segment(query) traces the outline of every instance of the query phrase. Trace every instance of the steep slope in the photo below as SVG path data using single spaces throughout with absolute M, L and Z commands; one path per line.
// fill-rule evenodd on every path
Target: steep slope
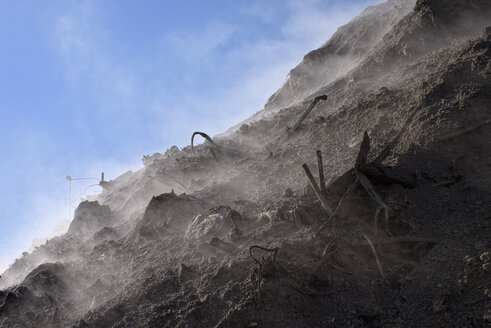
M 262 117 L 230 133 L 193 148 L 176 149 L 144 158 L 145 168 L 104 184 L 97 202 L 82 202 L 67 235 L 55 238 L 17 261 L 0 279 L 0 325 L 6 327 L 180 327 L 371 327 L 451 327 L 484 326 L 491 321 L 490 295 L 491 281 L 491 124 L 467 131 L 491 119 L 491 34 L 489 1 L 419 0 L 404 17 L 393 16 L 395 0 L 369 10 L 343 28 L 322 49 L 319 56 L 306 57 L 297 80 L 299 90 L 293 98 L 280 88 L 281 102 L 273 96 Z M 328 71 L 333 62 L 331 54 L 341 51 L 344 40 L 360 40 L 361 26 L 374 26 L 367 43 L 345 42 L 353 45 L 345 53 L 358 54 L 357 64 L 331 82 L 308 77 L 319 74 L 304 67 L 313 58 Z M 327 183 L 326 207 L 317 199 L 301 166 L 305 162 L 314 172 L 317 150 L 322 150 L 325 179 Z M 376 169 L 368 178 L 380 199 L 390 209 L 387 222 L 380 207 L 357 181 L 363 177 L 353 170 L 356 162 L 358 170 Z M 287 140 L 284 136 L 287 128 L 293 126 L 313 97 L 322 94 L 326 95 Z M 327 207 L 333 209 L 343 200 L 336 215 L 331 217 Z M 371 149 L 363 141 L 366 130 Z M 378 23 L 373 17 L 386 17 Z
M 383 4 L 365 9 L 361 14 L 346 25 L 339 28 L 337 32 L 322 47 L 307 54 L 299 65 L 289 72 L 289 77 L 280 90 L 273 94 L 266 105 L 267 109 L 281 108 L 292 105 L 315 91 L 321 86 L 325 86 L 344 76 L 366 58 L 372 49 L 378 44 L 385 34 L 393 28 L 411 9 L 416 1 L 396 0 L 391 0 Z

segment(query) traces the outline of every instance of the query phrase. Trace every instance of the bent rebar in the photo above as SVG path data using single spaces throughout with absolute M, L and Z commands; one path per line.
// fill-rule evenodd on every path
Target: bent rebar
M 327 95 L 322 95 L 317 97 L 309 104 L 309 105 L 298 120 L 297 121 L 292 128 L 288 129 L 286 133 L 280 140 L 278 144 L 279 145 L 280 145 L 290 137 L 293 133 L 300 125 L 307 116 L 312 110 L 315 106 L 320 100 L 327 100 Z
M 191 149 L 193 154 L 195 154 L 194 149 L 194 138 L 196 135 L 200 135 L 201 136 L 210 142 L 213 146 L 214 147 L 216 147 L 216 145 L 213 141 L 210 136 L 203 132 L 202 132 L 197 131 L 193 133 L 191 139 Z M 212 155 L 217 163 L 219 162 L 215 153 L 215 152 L 212 147 L 207 148 L 209 149 Z

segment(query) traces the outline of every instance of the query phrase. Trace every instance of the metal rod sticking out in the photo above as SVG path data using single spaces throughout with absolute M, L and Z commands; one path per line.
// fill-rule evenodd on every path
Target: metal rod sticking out
M 200 135 L 211 143 L 214 148 L 216 145 L 213 141 L 210 136 L 203 132 L 202 132 L 197 131 L 193 133 L 191 139 L 191 148 L 193 155 L 194 153 L 194 139 L 195 135 Z M 216 162 L 219 163 L 218 159 L 213 149 L 210 147 L 209 149 Z
M 210 136 L 203 132 L 201 132 L 197 131 L 193 133 L 191 139 L 191 148 L 193 155 L 194 153 L 194 138 L 196 135 L 200 135 L 201 136 L 207 140 L 212 144 L 214 144 L 214 143 Z
M 322 95 L 315 98 L 309 105 L 301 116 L 296 122 L 293 127 L 289 129 L 286 133 L 281 139 L 279 143 L 279 145 L 286 141 L 300 125 L 307 116 L 312 110 L 315 106 L 320 100 L 326 100 L 327 96 L 326 95 Z
M 326 190 L 326 186 L 325 182 L 323 165 L 322 158 L 322 154 L 320 150 L 317 150 L 318 169 L 319 173 L 319 180 L 320 190 L 325 196 L 327 192 Z
M 302 166 L 307 176 L 316 195 L 320 201 L 322 205 L 327 211 L 330 216 L 333 212 L 329 205 L 325 196 L 321 191 L 318 186 L 307 164 L 304 163 Z

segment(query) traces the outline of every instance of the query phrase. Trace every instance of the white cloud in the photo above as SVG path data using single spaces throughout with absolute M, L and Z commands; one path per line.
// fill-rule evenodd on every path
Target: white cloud
M 163 37 L 164 44 L 166 45 L 189 64 L 197 68 L 204 61 L 216 52 L 219 51 L 219 47 L 225 45 L 233 35 L 235 28 L 232 24 L 224 23 L 212 22 L 197 34 L 189 31 L 173 31 Z
M 246 118 L 261 108 L 267 100 L 284 82 L 289 70 L 298 64 L 306 53 L 322 45 L 339 26 L 346 23 L 368 4 L 374 4 L 373 0 L 341 8 L 333 8 L 318 0 L 296 1 L 289 0 L 281 10 L 264 1 L 254 1 L 241 8 L 243 14 L 268 22 L 278 21 L 280 34 L 273 38 L 269 36 L 253 40 L 234 42 L 234 47 L 227 47 L 232 39 L 238 37 L 240 29 L 248 29 L 237 22 L 212 21 L 199 30 L 181 30 L 167 31 L 160 40 L 155 40 L 153 61 L 137 63 L 131 66 L 120 63 L 107 45 L 106 33 L 98 20 L 97 7 L 88 1 L 79 5 L 70 13 L 63 15 L 57 22 L 56 35 L 68 74 L 77 77 L 85 76 L 93 85 L 94 96 L 100 100 L 101 110 L 110 114 L 118 114 L 117 120 L 131 127 L 144 111 L 154 119 L 145 127 L 148 133 L 169 144 L 187 143 L 188 135 L 194 129 L 206 130 L 212 133 L 218 133 L 228 128 L 230 124 Z M 182 90 L 169 95 L 165 88 L 167 77 L 141 75 L 142 67 L 147 72 L 163 73 L 166 63 L 158 62 L 169 50 L 177 55 L 186 68 L 182 74 L 189 75 L 190 80 L 204 68 L 212 72 L 220 69 L 234 79 L 224 80 L 223 91 L 217 94 L 206 92 L 207 85 L 201 85 L 198 90 Z
M 63 15 L 57 20 L 55 33 L 58 39 L 61 50 L 65 52 L 88 53 L 94 50 L 94 46 L 90 40 L 84 38 L 82 33 L 92 33 L 95 31 L 91 29 L 90 21 L 95 13 L 95 9 L 91 3 L 87 1 L 78 4 L 76 10 L 76 14 L 67 14 Z
M 278 7 L 269 2 L 263 1 L 255 1 L 250 3 L 249 3 L 241 8 L 241 13 L 252 17 L 264 22 L 268 23 L 272 23 L 278 19 L 280 14 L 278 11 Z
M 289 1 L 284 9 L 283 20 L 278 29 L 282 32 L 274 38 L 262 38 L 240 43 L 234 48 L 225 50 L 219 48 L 212 42 L 210 47 L 204 47 L 207 57 L 216 57 L 221 59 L 220 65 L 225 67 L 236 77 L 223 87 L 223 92 L 198 99 L 187 98 L 178 104 L 172 104 L 175 108 L 176 118 L 181 118 L 182 124 L 177 123 L 179 127 L 176 133 L 194 130 L 205 130 L 212 134 L 222 132 L 232 125 L 260 110 L 267 100 L 284 82 L 289 71 L 298 64 L 306 53 L 319 47 L 336 31 L 339 26 L 344 24 L 361 12 L 365 6 L 375 2 L 370 1 L 340 8 L 326 8 L 325 3 L 314 0 L 312 1 Z M 246 14 L 271 23 L 275 18 L 275 14 L 271 13 L 272 7 L 269 3 L 257 1 L 241 9 Z M 192 37 L 188 35 L 185 39 L 207 40 L 208 32 L 196 31 Z M 191 115 L 192 109 L 203 112 L 203 119 L 199 121 L 193 120 Z M 170 108 L 157 101 L 157 108 Z M 241 26 L 235 26 L 235 30 L 240 30 Z
M 314 44 L 318 47 L 327 40 L 326 36 L 330 35 L 335 32 L 340 25 L 344 24 L 360 11 L 354 12 L 350 9 L 345 8 L 341 10 L 332 9 L 328 11 L 322 8 L 320 1 L 289 1 L 288 3 L 291 15 L 288 23 L 283 25 L 282 28 L 283 34 L 294 42 L 299 42 L 306 45 L 307 43 Z
M 99 22 L 98 8 L 93 1 L 84 1 L 76 4 L 71 11 L 60 16 L 55 23 L 54 34 L 56 45 L 63 62 L 63 66 L 68 77 L 73 84 L 84 84 L 84 88 L 89 90 L 91 96 L 98 100 L 105 112 L 113 114 L 115 113 L 127 115 L 128 104 L 134 104 L 138 89 L 134 72 L 115 61 L 111 53 L 111 41 L 107 32 Z
M 93 28 L 93 20 L 96 10 L 90 1 L 85 1 L 78 4 L 72 12 L 60 16 L 55 23 L 54 30 L 54 34 L 57 48 L 63 55 L 65 62 L 65 68 L 68 75 L 73 82 L 77 82 L 84 73 L 92 69 L 95 63 L 86 59 L 90 57 L 94 58 L 97 57 L 96 40 L 98 29 Z

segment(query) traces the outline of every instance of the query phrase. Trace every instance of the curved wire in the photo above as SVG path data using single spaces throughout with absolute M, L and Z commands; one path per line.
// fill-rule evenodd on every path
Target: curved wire
M 87 196 L 87 190 L 92 187 L 94 186 L 98 186 L 102 188 L 103 187 L 98 184 L 92 184 L 94 185 L 90 185 L 84 189 L 84 193 L 83 191 L 84 196 Z
M 168 173 L 161 171 L 159 171 L 158 174 L 164 175 L 168 177 L 173 181 L 178 184 L 182 187 L 183 187 L 185 191 L 189 194 L 190 192 L 188 188 L 176 178 L 172 175 Z
M 202 132 L 197 131 L 193 133 L 191 139 L 191 148 L 193 155 L 194 153 L 194 138 L 196 135 L 200 135 L 201 136 L 207 140 L 212 144 L 215 145 L 215 144 L 211 138 L 210 136 L 203 132 Z
M 100 186 L 102 188 L 99 184 L 92 184 L 85 188 L 83 192 L 79 194 L 76 198 L 72 200 L 71 204 L 70 204 L 72 208 L 76 208 L 76 206 L 72 205 L 77 201 L 84 196 L 87 196 L 87 190 L 92 187 L 96 186 Z
M 193 156 L 195 154 L 194 149 L 194 138 L 196 135 L 200 135 L 201 136 L 210 142 L 213 146 L 214 147 L 216 147 L 216 145 L 213 141 L 210 136 L 203 132 L 199 132 L 197 131 L 193 133 L 191 139 L 191 148 Z M 207 148 L 209 149 L 216 162 L 219 163 L 218 159 L 212 147 Z
M 96 180 L 101 181 L 99 180 L 101 179 L 92 177 L 89 177 L 85 178 L 71 178 L 71 180 Z

